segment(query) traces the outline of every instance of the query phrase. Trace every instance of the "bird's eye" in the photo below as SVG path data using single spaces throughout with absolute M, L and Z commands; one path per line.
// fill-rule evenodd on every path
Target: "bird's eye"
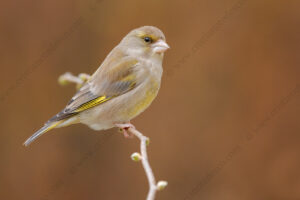
M 149 37 L 145 37 L 144 40 L 146 43 L 151 43 L 152 41 L 153 40 Z

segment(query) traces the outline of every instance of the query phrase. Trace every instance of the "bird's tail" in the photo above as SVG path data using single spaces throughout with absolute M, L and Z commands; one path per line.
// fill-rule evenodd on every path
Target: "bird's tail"
M 62 120 L 60 121 L 53 122 L 51 123 L 47 123 L 40 129 L 36 132 L 24 142 L 24 146 L 27 146 L 32 143 L 32 142 L 43 134 L 56 127 L 65 121 L 66 120 Z

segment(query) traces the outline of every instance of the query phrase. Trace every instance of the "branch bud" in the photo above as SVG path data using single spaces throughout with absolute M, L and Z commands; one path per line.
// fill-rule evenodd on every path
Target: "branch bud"
M 164 189 L 168 184 L 168 182 L 166 181 L 159 181 L 157 184 L 157 190 L 160 191 Z
M 142 156 L 140 155 L 141 154 L 136 152 L 131 155 L 131 159 L 136 162 L 140 161 L 142 158 Z
M 65 79 L 64 75 L 62 75 L 58 78 L 58 82 L 59 84 L 65 86 L 63 85 L 67 85 L 71 83 L 69 81 Z
M 79 74 L 78 76 L 83 82 L 87 82 L 90 77 L 90 75 L 83 73 Z
M 148 146 L 150 143 L 150 139 L 148 137 L 146 140 L 146 145 Z

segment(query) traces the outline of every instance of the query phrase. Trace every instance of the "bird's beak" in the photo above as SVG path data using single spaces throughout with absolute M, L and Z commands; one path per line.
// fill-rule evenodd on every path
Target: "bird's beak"
M 154 52 L 157 53 L 162 53 L 166 51 L 166 50 L 170 48 L 168 44 L 164 41 L 162 40 L 157 40 L 159 41 L 155 42 L 152 46 Z

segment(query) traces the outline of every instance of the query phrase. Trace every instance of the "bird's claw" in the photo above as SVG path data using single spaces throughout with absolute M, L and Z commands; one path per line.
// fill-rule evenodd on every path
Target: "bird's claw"
M 129 131 L 128 133 L 128 129 L 131 128 L 135 129 L 134 125 L 131 124 L 131 123 L 128 123 L 124 124 L 115 124 L 115 126 L 119 128 L 122 132 L 125 138 L 132 138 L 133 136 Z

